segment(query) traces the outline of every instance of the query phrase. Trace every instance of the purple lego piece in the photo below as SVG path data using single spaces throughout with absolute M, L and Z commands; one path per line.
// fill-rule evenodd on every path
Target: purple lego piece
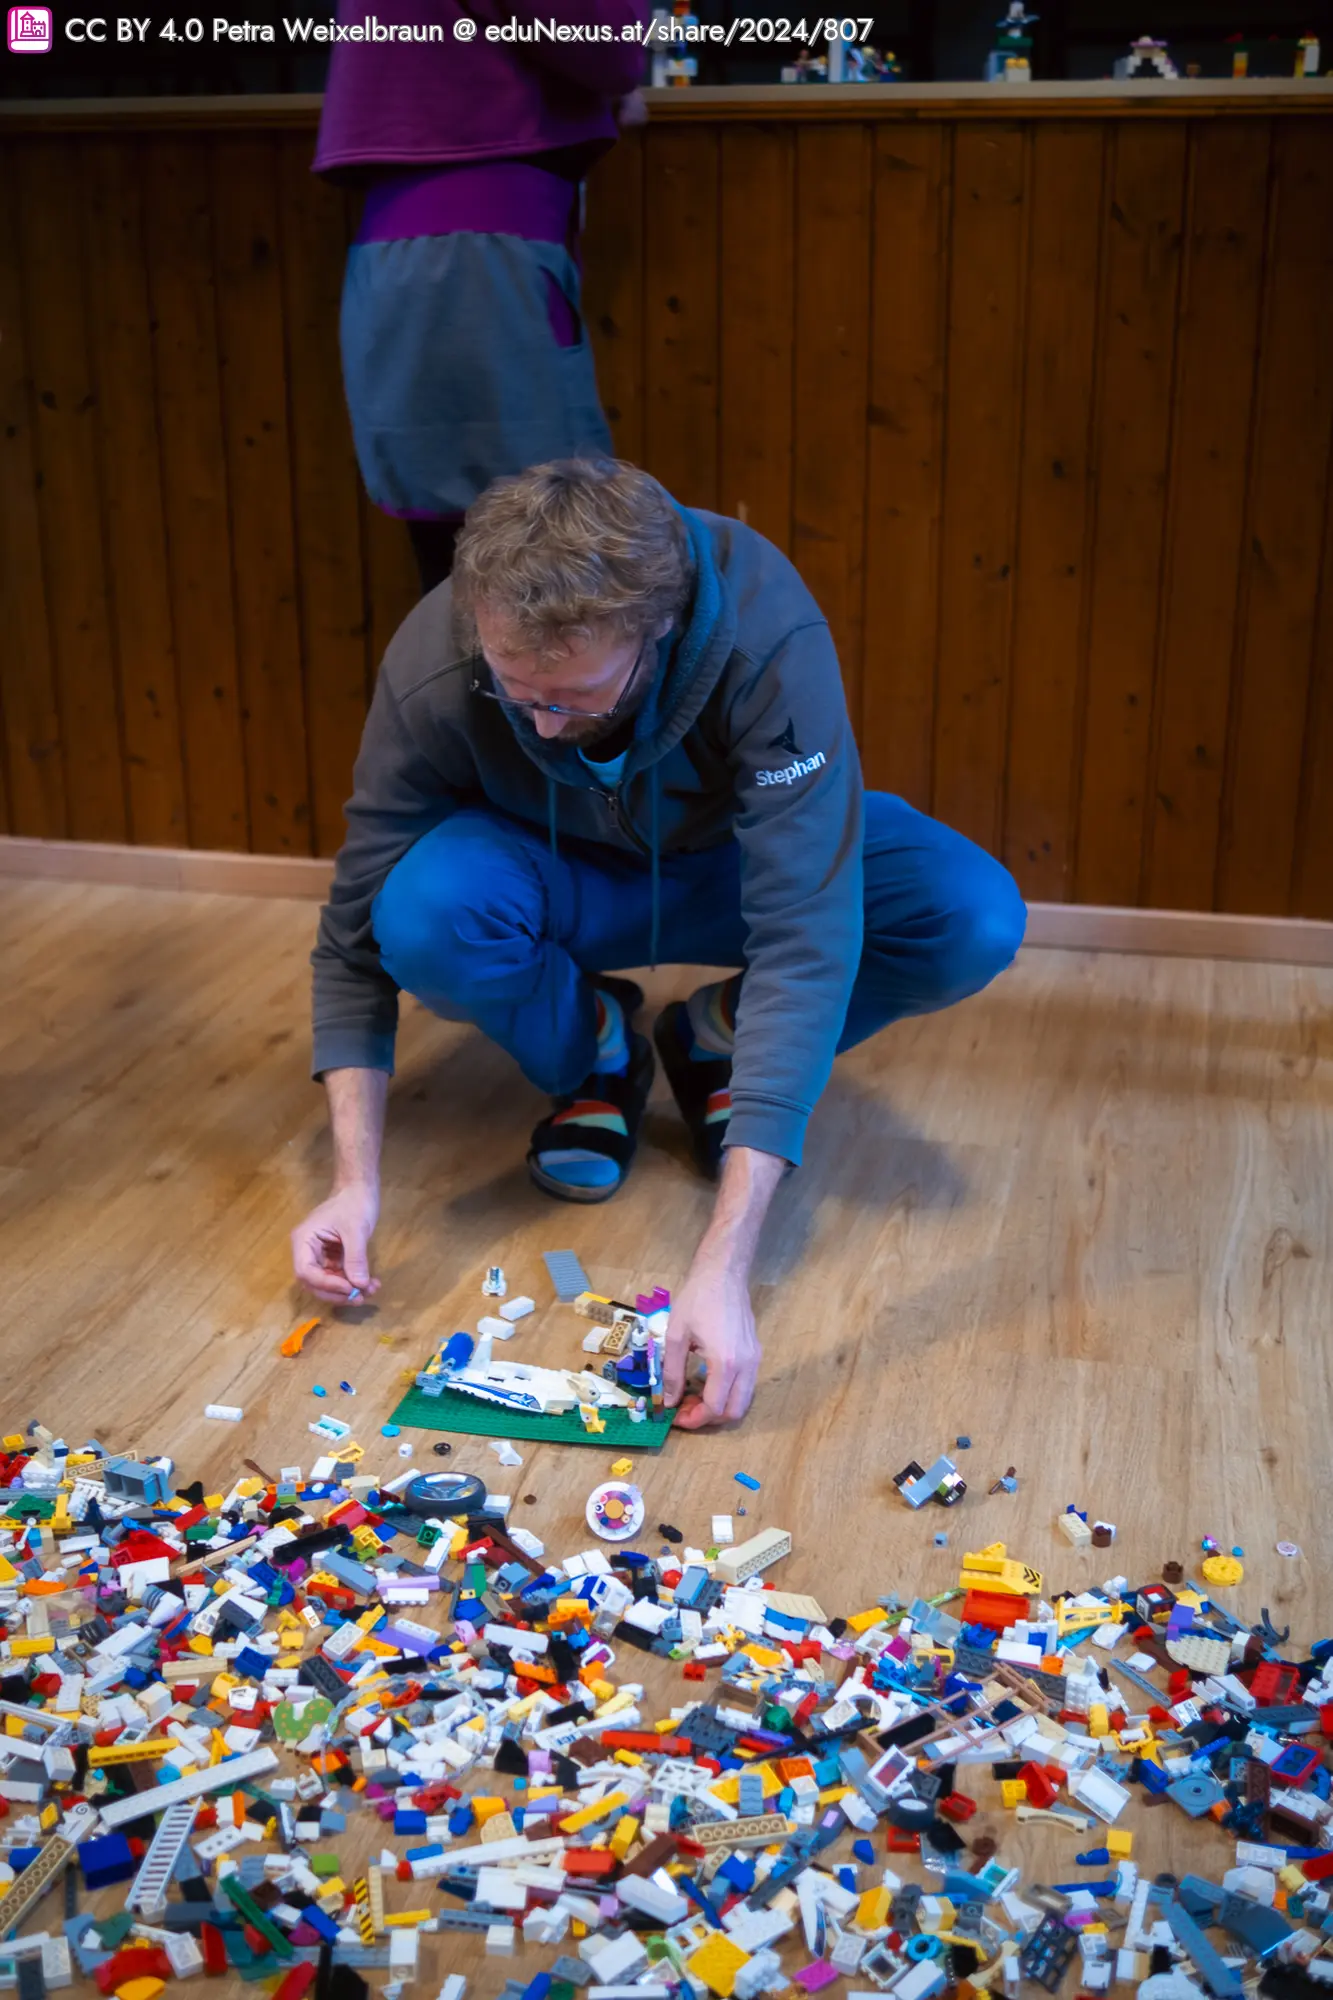
M 837 1980 L 841 1976 L 837 1968 L 826 1960 L 820 1959 L 815 1961 L 808 1966 L 795 1971 L 792 1975 L 793 1980 L 804 1988 L 806 1992 L 813 1993 L 821 1990 Z
M 670 1309 L 670 1293 L 664 1288 L 658 1285 L 651 1294 L 640 1294 L 635 1297 L 635 1311 L 644 1315 L 651 1315 L 661 1310 Z
M 396 1624 L 390 1623 L 379 1629 L 377 1635 L 384 1643 L 396 1646 L 400 1651 L 423 1657 L 434 1651 L 439 1642 L 437 1634 L 406 1631 Z

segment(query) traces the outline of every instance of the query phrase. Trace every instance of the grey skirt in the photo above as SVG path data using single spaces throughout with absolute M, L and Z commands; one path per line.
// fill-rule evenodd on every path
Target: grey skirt
M 558 457 L 613 451 L 611 436 L 598 399 L 593 359 L 580 309 L 579 272 L 563 245 L 500 234 L 461 232 L 353 245 L 349 253 L 340 312 L 344 381 L 358 462 L 370 497 L 384 510 L 406 516 L 460 515 L 494 479 Z M 579 336 L 574 346 L 560 346 L 550 325 L 549 283 L 557 285 L 572 309 Z

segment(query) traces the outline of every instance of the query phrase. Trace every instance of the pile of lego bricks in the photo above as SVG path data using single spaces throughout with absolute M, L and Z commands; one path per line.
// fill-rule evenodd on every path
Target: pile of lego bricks
M 304 1474 L 248 1472 L 225 1494 L 178 1483 L 169 1461 L 112 1460 L 34 1429 L 0 1444 L 0 1619 L 3 1623 L 0 1958 L 25 2000 L 83 1978 L 122 2000 L 154 2000 L 172 1981 L 229 1970 L 285 1999 L 356 2000 L 377 1972 L 391 2000 L 440 1971 L 452 1931 L 479 1933 L 505 2000 L 752 1996 L 834 1984 L 909 2000 L 1060 1989 L 1095 1996 L 1127 1982 L 1152 2000 L 1299 2000 L 1331 1990 L 1333 1939 L 1333 1641 L 1288 1661 L 1271 1626 L 1247 1629 L 1182 1578 L 1044 1596 L 1041 1575 L 995 1546 L 965 1557 L 957 1591 L 905 1604 L 868 1577 L 867 1607 L 840 1618 L 766 1574 L 791 1546 L 773 1527 L 738 1547 L 690 1546 L 685 1532 L 662 1523 L 654 1555 L 616 1545 L 554 1559 L 531 1531 L 506 1528 L 500 1495 L 462 1519 L 425 1517 L 404 1505 L 412 1468 L 380 1481 L 351 1442 Z M 1220 1879 L 1141 1876 L 1132 1854 L 1136 1806 L 1163 1794 L 1169 1808 L 1216 1823 Z M 980 1808 L 1037 1818 L 1070 1838 L 1068 1881 L 1029 1885 L 970 1824 Z M 681 1675 L 680 1701 L 653 1717 L 635 1669 Z M 83 1893 L 122 1883 L 125 1904 L 110 1918 L 82 1908 Z M 336 1844 L 352 1838 L 375 1863 L 343 1873 Z

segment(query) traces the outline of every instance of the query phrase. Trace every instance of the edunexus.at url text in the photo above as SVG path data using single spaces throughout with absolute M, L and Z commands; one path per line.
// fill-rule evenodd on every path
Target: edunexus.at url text
M 487 41 L 524 43 L 640 41 L 648 45 L 778 43 L 812 44 L 824 41 L 866 42 L 872 29 L 873 17 L 739 17 L 724 25 L 674 17 L 625 24 L 618 30 L 610 24 L 577 24 L 540 19 L 487 25 L 481 32 Z M 466 14 L 453 23 L 454 38 L 469 41 L 477 36 L 477 24 Z

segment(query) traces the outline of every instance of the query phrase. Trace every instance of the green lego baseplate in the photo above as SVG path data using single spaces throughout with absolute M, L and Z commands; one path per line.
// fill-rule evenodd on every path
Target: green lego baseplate
M 576 1410 L 562 1415 L 542 1415 L 516 1411 L 445 1389 L 438 1397 L 428 1396 L 413 1386 L 392 1413 L 391 1421 L 397 1425 L 475 1436 L 517 1439 L 639 1452 L 659 1450 L 665 1442 L 677 1411 L 668 1408 L 636 1424 L 622 1408 L 607 1408 L 598 1412 L 606 1428 L 594 1431 L 586 1430 Z

